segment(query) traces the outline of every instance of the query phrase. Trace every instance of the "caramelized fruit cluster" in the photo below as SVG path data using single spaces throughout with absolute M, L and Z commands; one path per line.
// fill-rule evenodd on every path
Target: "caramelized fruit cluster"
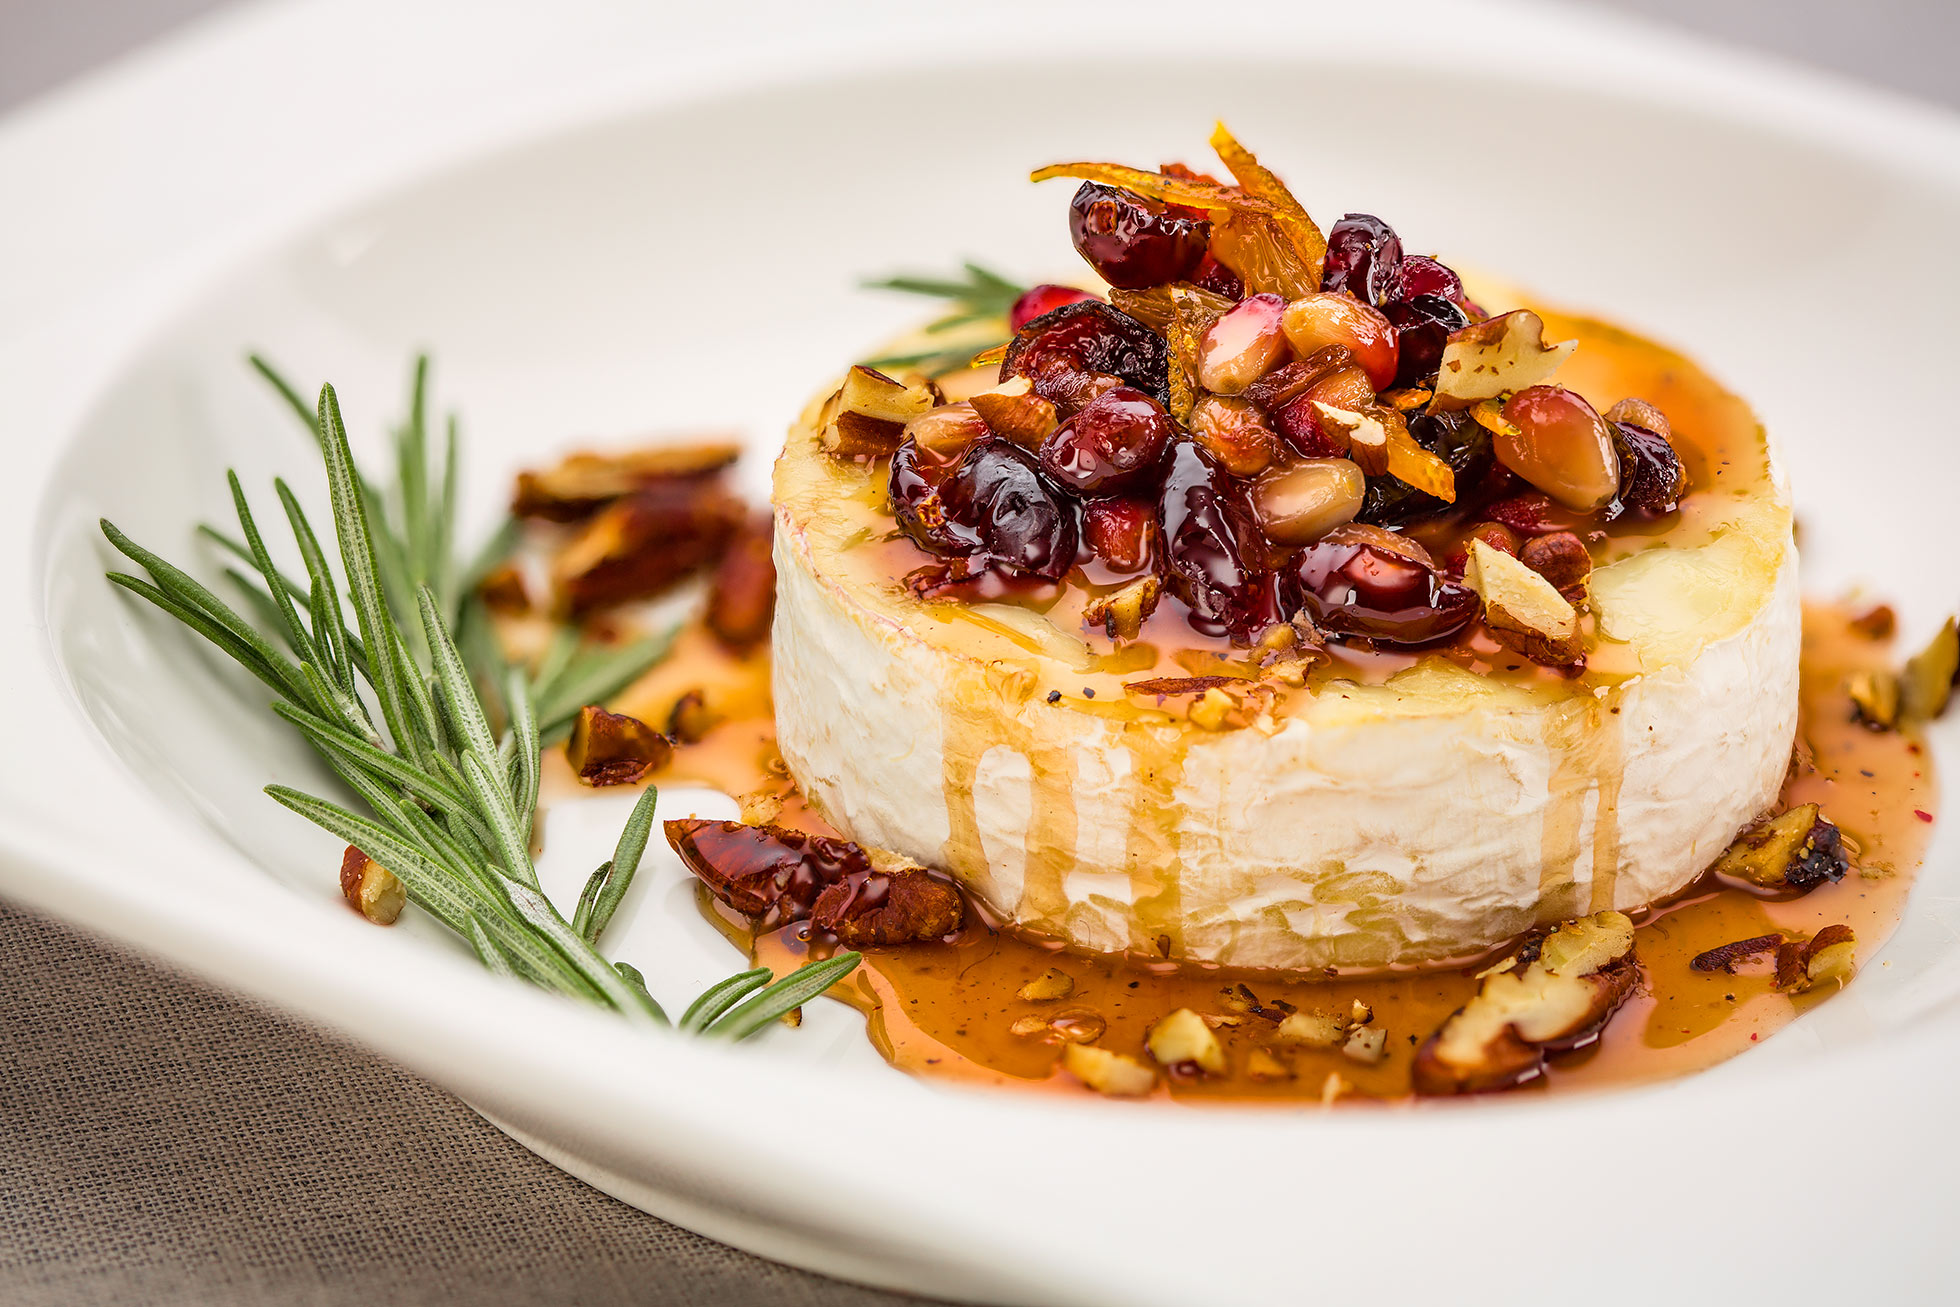
M 1514 556 L 1532 538 L 1594 530 L 1629 513 L 1649 517 L 1673 512 L 1685 486 L 1665 417 L 1644 402 L 1629 399 L 1602 415 L 1577 393 L 1546 382 L 1571 347 L 1545 344 L 1538 317 L 1522 311 L 1493 318 L 1467 298 L 1458 274 L 1431 257 L 1406 253 L 1395 230 L 1373 215 L 1348 214 L 1324 236 L 1282 184 L 1221 128 L 1213 141 L 1238 183 L 1232 186 L 1174 164 L 1153 173 L 1103 164 L 1062 164 L 1035 175 L 1084 177 L 1069 210 L 1073 245 L 1111 288 L 1108 301 L 1072 286 L 1037 286 L 1014 304 L 997 386 L 962 403 L 939 405 L 891 429 L 890 503 L 901 530 L 939 560 L 907 579 L 922 596 L 1058 582 L 1094 563 L 1099 583 L 1148 575 L 1181 604 L 1197 631 L 1247 644 L 1277 623 L 1311 623 L 1323 636 L 1407 646 L 1446 640 L 1480 617 L 1479 596 L 1461 582 L 1471 537 Z M 1419 525 L 1425 540 L 1455 542 L 1438 560 L 1408 533 Z M 1536 551 L 1572 571 L 1569 547 Z

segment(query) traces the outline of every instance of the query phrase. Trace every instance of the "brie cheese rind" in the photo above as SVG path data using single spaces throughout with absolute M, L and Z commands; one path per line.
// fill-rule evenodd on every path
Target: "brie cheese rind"
M 945 869 L 1004 921 L 1079 946 L 1249 967 L 1372 969 L 1466 957 L 1537 925 L 1607 909 L 1632 910 L 1681 891 L 1779 794 L 1796 728 L 1800 611 L 1788 500 L 1754 416 L 1684 358 L 1602 325 L 1546 313 L 1552 328 L 1581 346 L 1559 379 L 1603 407 L 1627 393 L 1651 399 L 1672 417 L 1695 492 L 1665 532 L 1610 540 L 1589 585 L 1596 630 L 1587 673 L 1578 679 L 1484 677 L 1432 655 L 1376 684 L 1316 676 L 1244 727 L 1213 732 L 1122 687 L 1141 674 L 1101 637 L 1051 611 L 912 599 L 892 570 L 881 466 L 843 463 L 822 453 L 812 407 L 794 429 L 775 473 L 777 596 L 773 678 L 780 750 L 805 793 L 847 837 Z

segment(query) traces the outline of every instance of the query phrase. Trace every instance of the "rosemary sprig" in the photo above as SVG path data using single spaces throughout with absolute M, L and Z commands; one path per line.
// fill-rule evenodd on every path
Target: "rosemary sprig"
M 1027 289 L 975 263 L 966 262 L 962 279 L 902 275 L 863 282 L 864 288 L 894 291 L 950 301 L 948 312 L 924 328 L 923 334 L 935 336 L 957 332 L 958 340 L 932 349 L 889 355 L 867 361 L 867 367 L 915 369 L 932 376 L 963 368 L 974 355 L 1006 341 L 1004 326 L 1012 305 Z
M 457 459 L 456 421 L 447 421 L 439 472 L 431 477 L 426 356 L 416 361 L 409 419 L 395 432 L 395 477 L 384 494 L 357 468 L 332 386 L 322 386 L 316 411 L 265 359 L 250 362 L 306 421 L 325 462 L 341 571 L 337 578 L 299 502 L 284 482 L 274 482 L 307 577 L 303 583 L 277 566 L 237 476 L 228 474 L 239 535 L 202 528 L 248 570 L 226 569 L 261 622 L 256 626 L 186 572 L 139 545 L 105 519 L 100 525 L 110 544 L 149 575 L 109 572 L 110 581 L 154 603 L 213 644 L 273 691 L 272 711 L 297 729 L 367 809 L 367 814 L 278 784 L 265 787 L 269 797 L 373 857 L 401 880 L 411 901 L 463 937 L 488 969 L 612 1008 L 639 1023 L 669 1024 L 637 968 L 604 959 L 596 944 L 630 886 L 651 832 L 656 792 L 642 792 L 611 859 L 590 880 L 569 923 L 541 891 L 531 856 L 543 744 L 565 729 L 581 705 L 606 698 L 667 654 L 673 632 L 608 649 L 584 649 L 573 636 L 559 643 L 536 672 L 503 667 L 474 591 L 476 578 L 510 549 L 509 523 L 479 560 L 459 567 L 454 556 Z M 857 965 L 858 954 L 845 952 L 769 983 L 767 971 L 746 971 L 711 988 L 688 1008 L 682 1029 L 743 1039 L 822 992 Z M 350 630 L 342 595 L 355 616 Z

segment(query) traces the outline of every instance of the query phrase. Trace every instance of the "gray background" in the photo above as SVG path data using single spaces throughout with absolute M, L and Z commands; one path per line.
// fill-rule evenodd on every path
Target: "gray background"
M 5 1303 L 376 1303 L 862 1305 L 900 1302 L 735 1253 L 622 1206 L 543 1164 L 445 1094 L 381 1060 L 238 999 L 216 993 L 65 928 L 0 905 L 0 1283 Z M 1960 0 L 1566 0 L 1628 11 L 1950 105 L 1960 105 Z M 0 111 L 52 90 L 148 41 L 224 7 L 210 0 L 0 0 Z

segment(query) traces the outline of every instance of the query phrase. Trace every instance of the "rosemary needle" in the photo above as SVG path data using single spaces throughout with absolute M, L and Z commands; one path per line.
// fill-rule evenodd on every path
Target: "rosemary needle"
M 637 968 L 604 959 L 596 945 L 631 883 L 652 830 L 655 793 L 643 791 L 609 861 L 588 882 L 569 923 L 540 889 L 529 851 L 537 808 L 540 749 L 568 729 L 580 706 L 607 698 L 668 654 L 673 631 L 610 647 L 587 647 L 564 636 L 536 675 L 502 665 L 474 590 L 477 580 L 512 548 L 514 525 L 506 520 L 483 551 L 462 565 L 454 555 L 458 463 L 455 419 L 446 422 L 440 458 L 431 460 L 427 356 L 415 360 L 408 418 L 395 431 L 393 481 L 378 489 L 354 462 L 334 389 L 323 385 L 314 410 L 269 362 L 254 354 L 249 361 L 296 412 L 318 443 L 330 492 L 339 577 L 290 488 L 274 483 L 305 572 L 305 584 L 277 567 L 240 481 L 227 474 L 239 533 L 201 528 L 241 565 L 226 571 L 259 622 L 249 621 L 197 580 L 102 521 L 108 542 L 148 576 L 111 572 L 109 580 L 175 617 L 239 664 L 273 692 L 272 711 L 297 729 L 368 810 L 365 816 L 334 801 L 271 784 L 272 799 L 366 853 L 398 876 L 412 902 L 464 938 L 487 969 L 606 1006 L 642 1023 L 668 1024 Z M 688 1008 L 681 1028 L 738 1038 L 753 1034 L 848 974 L 859 955 L 846 952 L 766 984 L 767 972 L 746 971 L 712 987 Z M 1013 287 L 970 265 L 975 291 L 997 298 Z

